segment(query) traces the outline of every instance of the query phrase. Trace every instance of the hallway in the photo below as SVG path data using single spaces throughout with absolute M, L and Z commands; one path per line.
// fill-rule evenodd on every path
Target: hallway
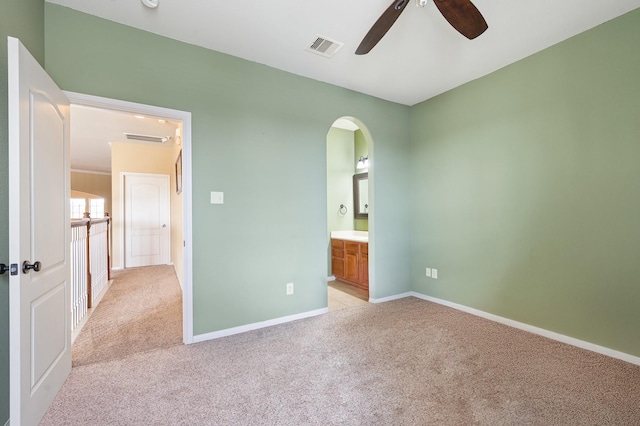
M 112 273 L 113 283 L 79 334 L 72 347 L 72 359 L 73 367 L 124 358 L 129 355 L 182 344 L 182 293 L 172 265 L 161 265 L 120 270 Z

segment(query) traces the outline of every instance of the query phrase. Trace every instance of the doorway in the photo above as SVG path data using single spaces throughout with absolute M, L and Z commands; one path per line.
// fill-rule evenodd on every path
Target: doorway
M 142 117 L 151 117 L 158 120 L 172 120 L 180 123 L 180 132 L 176 132 L 175 136 L 180 142 L 180 149 L 172 169 L 176 175 L 171 178 L 180 184 L 178 188 L 170 190 L 172 194 L 179 194 L 181 201 L 175 210 L 172 206 L 171 217 L 181 217 L 181 222 L 168 226 L 173 232 L 172 239 L 173 243 L 171 247 L 174 251 L 171 256 L 179 281 L 182 292 L 182 339 L 185 344 L 193 343 L 193 321 L 192 278 L 192 226 L 191 213 L 192 209 L 191 154 L 191 112 L 176 110 L 70 92 L 65 92 L 72 105 L 76 105 L 101 109 L 112 112 L 120 112 Z M 123 238 L 120 238 L 118 247 L 114 247 L 119 253 L 123 252 Z M 121 226 L 114 226 L 113 233 L 119 232 L 121 237 L 124 230 Z M 120 207 L 120 217 L 124 217 L 124 210 Z M 144 156 L 139 156 L 136 161 L 144 161 Z M 124 266 L 124 259 L 120 257 L 120 265 Z M 119 194 L 114 194 L 114 200 L 120 198 Z M 118 188 L 118 193 L 121 185 L 115 185 L 114 189 Z M 114 211 L 119 208 L 114 205 Z
M 373 201 L 369 175 L 373 170 L 371 137 L 365 126 L 358 120 L 352 117 L 341 117 L 333 123 L 327 134 L 327 192 L 328 278 L 328 306 L 330 311 L 357 306 L 367 302 L 375 292 L 375 277 L 371 253 L 373 252 L 373 220 Z M 359 206 L 365 202 L 366 210 Z M 367 185 L 361 185 L 364 180 Z

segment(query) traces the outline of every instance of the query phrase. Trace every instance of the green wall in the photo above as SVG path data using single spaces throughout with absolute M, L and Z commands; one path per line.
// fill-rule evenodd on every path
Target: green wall
M 63 89 L 193 112 L 193 225 L 194 333 L 199 334 L 327 307 L 326 279 L 327 275 L 326 136 L 332 123 L 340 116 L 354 116 L 370 129 L 376 153 L 376 246 L 373 297 L 386 297 L 410 289 L 408 194 L 395 191 L 408 184 L 409 108 L 128 27 L 51 4 L 45 4 L 46 69 Z M 209 204 L 209 191 L 224 191 L 225 205 Z M 295 295 L 285 296 L 286 282 L 295 282 Z
M 640 28 L 640 8 L 478 80 L 412 107 L 412 287 L 419 292 L 454 302 L 635 355 L 640 357 L 640 261 Z M 425 267 L 439 268 L 437 281 L 424 276 Z
M 8 146 L 7 75 L 7 36 L 18 37 L 31 53 L 40 63 L 44 63 L 44 0 L 0 0 L 0 174 L 0 263 L 8 263 L 9 230 L 8 225 Z M 4 425 L 9 418 L 9 285 L 8 274 L 0 275 L 0 424 Z

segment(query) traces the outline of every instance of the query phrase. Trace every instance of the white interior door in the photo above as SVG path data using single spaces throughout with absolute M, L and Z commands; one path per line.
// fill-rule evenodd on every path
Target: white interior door
M 68 155 L 69 151 L 69 102 L 53 81 L 17 39 L 8 38 L 9 122 L 9 245 L 11 268 L 10 279 L 10 421 L 12 425 L 35 425 L 41 419 L 71 370 L 69 240 L 70 236 Z
M 148 266 L 170 263 L 170 179 L 169 175 L 135 174 L 124 174 L 125 241 L 125 267 Z

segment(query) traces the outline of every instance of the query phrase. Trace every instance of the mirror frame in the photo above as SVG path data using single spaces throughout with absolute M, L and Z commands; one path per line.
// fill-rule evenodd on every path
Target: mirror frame
M 368 172 L 363 173 L 355 174 L 353 176 L 353 188 L 354 210 L 354 219 L 368 219 L 368 213 L 363 213 L 359 211 L 360 200 L 359 187 L 359 181 L 366 179 L 368 180 Z

